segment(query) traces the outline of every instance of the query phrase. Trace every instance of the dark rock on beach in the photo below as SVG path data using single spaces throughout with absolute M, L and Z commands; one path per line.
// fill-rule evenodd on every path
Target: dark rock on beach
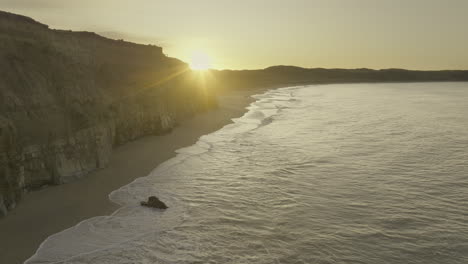
M 165 203 L 161 201 L 155 196 L 150 196 L 146 202 L 144 201 L 143 200 L 140 204 L 143 206 L 155 208 L 162 209 L 167 209 L 168 207 Z

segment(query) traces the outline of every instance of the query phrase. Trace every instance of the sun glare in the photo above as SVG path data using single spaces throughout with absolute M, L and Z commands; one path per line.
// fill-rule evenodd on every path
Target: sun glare
M 206 70 L 210 68 L 211 68 L 211 60 L 209 56 L 206 53 L 199 51 L 195 52 L 194 52 L 191 57 L 190 68 L 194 70 Z

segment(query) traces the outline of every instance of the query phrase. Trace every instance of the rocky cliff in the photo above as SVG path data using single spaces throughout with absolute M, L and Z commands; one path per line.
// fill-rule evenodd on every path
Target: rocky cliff
M 64 183 L 83 176 L 92 171 L 106 166 L 113 147 L 138 137 L 170 131 L 181 120 L 215 105 L 214 97 L 198 82 L 185 63 L 164 55 L 160 47 L 107 39 L 90 32 L 77 32 L 54 30 L 29 18 L 0 11 L 0 215 L 4 215 L 15 206 L 25 192 L 47 185 Z

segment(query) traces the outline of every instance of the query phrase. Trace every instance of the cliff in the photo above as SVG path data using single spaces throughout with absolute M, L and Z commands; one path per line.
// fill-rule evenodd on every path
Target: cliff
M 214 96 L 201 86 L 189 70 L 187 64 L 164 55 L 160 47 L 107 39 L 90 32 L 77 32 L 54 30 L 29 18 L 0 11 L 0 215 L 4 215 L 15 206 L 25 192 L 47 185 L 65 183 L 83 176 L 92 171 L 106 166 L 113 147 L 142 136 L 168 132 L 182 120 L 216 105 Z

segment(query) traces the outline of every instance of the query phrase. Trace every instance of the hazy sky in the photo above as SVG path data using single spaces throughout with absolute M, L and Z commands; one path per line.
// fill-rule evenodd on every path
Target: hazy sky
M 262 68 L 277 64 L 311 67 L 342 68 L 361 68 L 460 69 L 468 69 L 468 0 L 76 0 L 0 0 L 0 9 L 29 16 L 54 28 L 93 31 L 113 37 L 144 43 L 152 43 L 164 47 L 166 54 L 189 61 L 192 53 L 201 51 L 209 55 L 215 68 L 245 69 Z

